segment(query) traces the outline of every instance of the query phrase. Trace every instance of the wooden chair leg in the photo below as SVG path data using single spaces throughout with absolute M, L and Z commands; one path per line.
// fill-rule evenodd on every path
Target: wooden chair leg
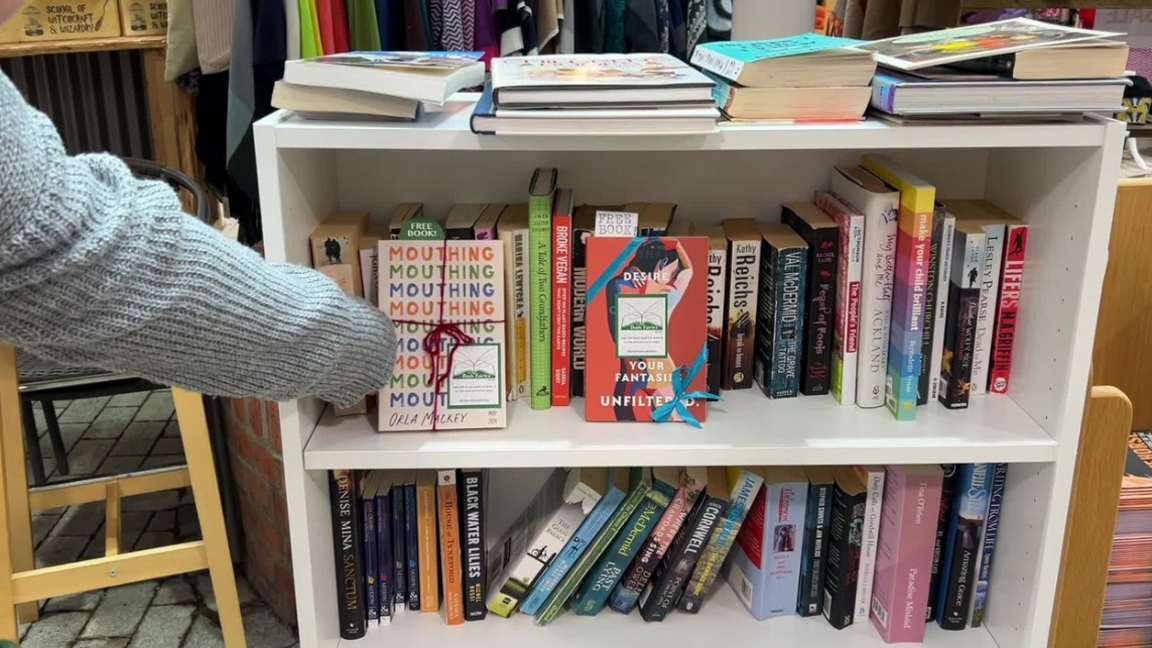
M 47 477 L 35 422 L 33 402 L 22 398 L 21 408 L 23 423 L 23 431 L 25 443 L 27 450 L 28 463 L 31 469 L 34 485 L 40 486 L 47 482 Z
M 10 539 L 4 530 L 9 528 L 9 507 L 8 498 L 0 496 L 0 639 L 9 640 L 14 642 L 19 640 L 17 609 L 14 600 L 12 585 L 13 565 Z M 10 436 L 9 431 L 22 425 L 20 401 L 16 379 L 16 365 L 15 350 L 8 345 L 0 344 L 0 434 L 5 439 Z M 7 478 L 7 452 L 9 443 L 0 443 L 0 474 Z M 19 456 L 19 463 L 23 465 L 23 451 Z
M 245 648 L 246 644 L 235 579 L 209 435 L 203 397 L 199 394 L 173 388 L 172 390 L 191 483 L 205 547 L 214 592 L 217 600 L 224 641 L 227 648 Z
M 21 410 L 15 349 L 9 345 L 0 344 L 0 447 L 0 468 L 3 472 L 7 514 L 5 524 L 0 530 L 7 528 L 9 536 L 6 540 L 7 550 L 2 553 L 11 560 L 8 578 L 4 579 L 0 572 L 0 580 L 6 580 L 10 596 L 11 588 L 11 574 L 32 570 L 34 566 L 34 550 L 31 521 Z M 36 601 L 17 606 L 17 612 L 20 622 L 26 623 L 39 620 L 39 609 Z M 0 624 L 7 624 L 3 619 L 6 606 L 0 598 Z M 0 631 L 7 632 L 6 627 L 0 627 Z
M 56 464 L 56 473 L 65 476 L 70 475 L 70 468 L 67 454 L 53 401 L 48 400 L 40 401 L 43 411 L 48 434 L 52 446 Z

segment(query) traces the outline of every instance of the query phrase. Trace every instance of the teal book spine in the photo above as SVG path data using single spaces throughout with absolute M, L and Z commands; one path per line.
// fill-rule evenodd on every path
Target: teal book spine
M 669 504 L 671 494 L 657 487 L 653 487 L 600 559 L 592 569 L 575 594 L 572 609 L 578 615 L 596 616 L 606 604 L 608 598 L 652 532 Z
M 521 605 L 521 611 L 526 614 L 535 615 L 579 558 L 613 516 L 626 494 L 618 488 L 612 488 L 599 501 L 569 541 L 550 563 L 529 595 Z
M 551 303 L 552 277 L 552 209 L 555 174 L 553 170 L 538 170 L 529 198 L 529 340 L 531 409 L 549 409 L 551 405 L 551 381 L 552 312 Z M 552 171 L 551 183 L 541 182 L 546 171 Z
M 550 595 L 545 605 L 536 617 L 537 626 L 545 626 L 551 623 L 559 614 L 568 600 L 607 548 L 609 544 L 620 532 L 644 499 L 649 489 L 647 485 L 642 483 L 633 488 L 607 525 L 580 557 L 566 575 L 559 586 Z

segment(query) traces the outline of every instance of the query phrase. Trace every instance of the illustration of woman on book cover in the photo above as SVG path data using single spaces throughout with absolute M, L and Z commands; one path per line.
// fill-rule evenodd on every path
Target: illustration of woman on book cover
M 678 240 L 667 238 L 652 238 L 645 241 L 606 287 L 608 327 L 618 348 L 621 348 L 623 334 L 660 335 L 667 341 L 668 329 L 677 306 L 688 289 L 694 273 L 687 254 Z M 651 420 L 651 411 L 675 395 L 672 379 L 673 372 L 682 364 L 691 362 L 692 358 L 673 358 L 671 345 L 664 344 L 665 354 L 639 357 L 621 357 L 613 398 L 615 417 L 619 421 Z M 627 297 L 658 296 L 663 298 L 660 303 L 645 307 L 633 306 L 642 300 Z M 617 310 L 623 307 L 631 310 L 622 314 Z M 678 414 L 673 414 L 674 420 L 680 420 Z

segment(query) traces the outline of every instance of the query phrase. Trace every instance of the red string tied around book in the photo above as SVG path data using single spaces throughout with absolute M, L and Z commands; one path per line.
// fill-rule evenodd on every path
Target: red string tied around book
M 504 324 L 504 320 L 470 320 L 447 322 L 444 318 L 446 299 L 448 248 L 449 241 L 444 239 L 441 254 L 438 309 L 436 322 L 400 319 L 392 319 L 395 325 L 410 325 L 430 327 L 422 342 L 422 348 L 429 357 L 431 368 L 428 382 L 433 388 L 432 431 L 437 431 L 440 396 L 445 382 L 450 378 L 456 351 L 460 346 L 473 344 L 476 340 L 460 327 L 493 324 Z M 439 370 L 441 357 L 444 353 L 445 344 L 451 345 L 447 352 L 447 362 L 443 371 Z

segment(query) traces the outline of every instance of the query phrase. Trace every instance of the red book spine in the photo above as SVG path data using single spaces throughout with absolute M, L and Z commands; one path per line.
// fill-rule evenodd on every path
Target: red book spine
M 568 406 L 571 400 L 570 377 L 570 366 L 571 340 L 570 336 L 572 299 L 571 284 L 571 245 L 572 215 L 556 213 L 553 218 L 553 264 L 552 305 L 552 384 L 551 397 L 553 406 Z
M 1006 394 L 1009 388 L 1013 349 L 1018 319 L 1019 301 L 1024 271 L 1028 229 L 1026 224 L 1009 224 L 1007 227 L 1003 259 L 1001 285 L 992 348 L 988 390 L 991 393 Z

